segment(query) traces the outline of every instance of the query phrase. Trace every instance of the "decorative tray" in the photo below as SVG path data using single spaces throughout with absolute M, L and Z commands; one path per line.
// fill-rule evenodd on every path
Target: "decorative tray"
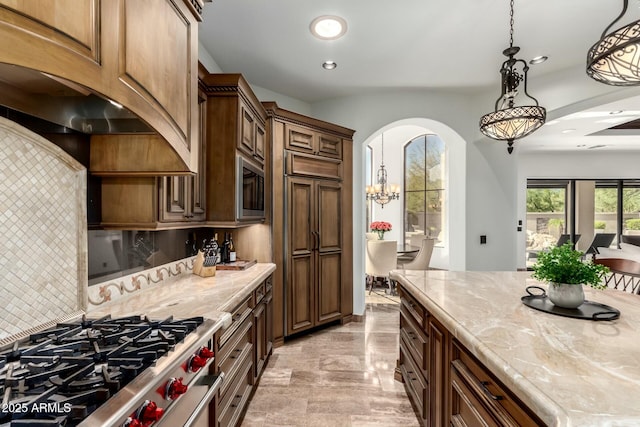
M 534 309 L 561 316 L 575 318 L 592 320 L 596 321 L 605 320 L 614 320 L 620 318 L 620 311 L 610 306 L 603 304 L 586 300 L 578 307 L 574 309 L 563 308 L 556 306 L 550 301 L 543 288 L 536 286 L 528 286 L 526 290 L 529 295 L 521 297 L 522 302 L 526 305 Z M 531 293 L 532 288 L 543 292 L 540 294 Z

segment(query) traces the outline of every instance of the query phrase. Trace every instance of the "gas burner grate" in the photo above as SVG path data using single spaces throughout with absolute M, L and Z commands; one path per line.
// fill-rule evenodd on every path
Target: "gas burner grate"
M 0 412 L 0 427 L 45 426 L 75 426 L 147 368 L 155 364 L 156 360 L 169 352 L 191 332 L 205 321 L 201 316 L 177 321 L 171 317 L 161 320 L 151 320 L 143 316 L 132 316 L 120 318 L 105 317 L 91 320 L 83 316 L 81 320 L 56 324 L 48 329 L 32 333 L 27 337 L 0 348 L 0 396 L 4 396 L 2 404 L 7 408 L 16 410 Z

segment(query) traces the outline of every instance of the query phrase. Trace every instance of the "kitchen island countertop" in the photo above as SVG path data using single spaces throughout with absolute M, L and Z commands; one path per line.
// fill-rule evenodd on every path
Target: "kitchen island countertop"
M 135 293 L 125 298 L 90 309 L 87 314 L 90 317 L 97 317 L 106 315 L 121 316 L 144 314 L 151 318 L 164 318 L 170 316 L 177 318 L 184 318 L 196 316 L 202 316 L 206 318 L 221 320 L 223 327 L 227 327 L 231 320 L 230 311 L 253 291 L 275 270 L 275 264 L 269 263 L 258 263 L 245 270 L 237 271 L 217 271 L 215 276 L 205 278 L 192 274 L 185 274 L 166 284 L 150 287 Z
M 584 287 L 587 300 L 609 305 L 621 311 L 620 319 L 612 321 L 594 321 L 561 317 L 532 309 L 524 305 L 519 298 L 526 294 L 525 288 L 530 285 L 547 286 L 531 278 L 528 272 L 460 272 L 438 271 L 397 271 L 390 275 L 408 289 L 425 307 L 435 317 L 490 370 L 547 424 L 554 426 L 640 426 L 640 407 L 637 403 L 640 381 L 640 296 L 613 290 L 599 291 Z

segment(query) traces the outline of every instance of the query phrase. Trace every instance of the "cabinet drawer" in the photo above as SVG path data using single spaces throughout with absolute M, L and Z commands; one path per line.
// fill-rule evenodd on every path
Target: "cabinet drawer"
M 401 309 L 405 309 L 405 312 L 409 313 L 416 323 L 421 330 L 426 330 L 426 320 L 428 313 L 422 306 L 411 294 L 401 287 L 400 289 L 401 301 Z
M 218 407 L 218 427 L 224 427 L 234 426 L 238 425 L 245 406 L 247 405 L 252 389 L 251 380 L 252 382 L 252 359 L 248 353 L 239 363 L 240 369 L 232 378 L 226 378 L 225 380 L 228 384 L 228 392 L 223 395 L 221 391 Z
M 456 369 L 452 369 L 451 377 L 452 397 L 452 404 L 451 425 L 455 427 L 498 426 L 488 412 L 476 397 L 476 394 L 467 387 L 465 382 L 460 377 Z
M 429 410 L 428 389 L 427 382 L 420 371 L 416 366 L 411 356 L 406 347 L 406 345 L 401 339 L 400 346 L 400 368 L 407 390 L 410 395 L 410 399 L 417 409 L 419 416 L 422 420 L 426 419 Z
M 219 351 L 223 349 L 227 342 L 230 338 L 245 320 L 247 318 L 251 316 L 252 308 L 252 295 L 249 295 L 246 299 L 233 310 L 231 314 L 232 316 L 232 322 L 230 326 L 219 336 L 217 346 Z
M 232 382 L 232 380 L 241 368 L 241 364 L 245 357 L 252 356 L 253 347 L 252 342 L 252 329 L 253 323 L 251 318 L 247 318 L 228 342 L 224 349 L 217 354 L 219 371 L 224 372 L 227 378 L 222 384 L 220 394 L 224 395 Z
M 314 133 L 312 130 L 302 127 L 286 123 L 285 128 L 286 135 L 285 140 L 285 149 L 292 150 L 314 154 Z
M 416 327 L 414 319 L 410 318 L 410 313 L 409 315 L 403 306 L 401 309 L 400 324 L 400 338 L 406 342 L 407 349 L 409 350 L 425 378 L 428 378 L 428 344 L 427 337 L 424 331 Z
M 528 408 L 503 385 L 458 342 L 454 341 L 453 345 L 452 370 L 452 376 L 456 377 L 460 383 L 464 381 L 464 385 L 479 403 L 490 413 L 497 425 L 506 426 L 536 426 L 545 425 Z

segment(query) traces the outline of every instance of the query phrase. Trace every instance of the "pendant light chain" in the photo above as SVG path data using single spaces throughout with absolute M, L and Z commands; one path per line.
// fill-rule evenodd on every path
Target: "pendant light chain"
M 510 48 L 514 47 L 513 46 L 514 22 L 514 0 L 510 0 Z

